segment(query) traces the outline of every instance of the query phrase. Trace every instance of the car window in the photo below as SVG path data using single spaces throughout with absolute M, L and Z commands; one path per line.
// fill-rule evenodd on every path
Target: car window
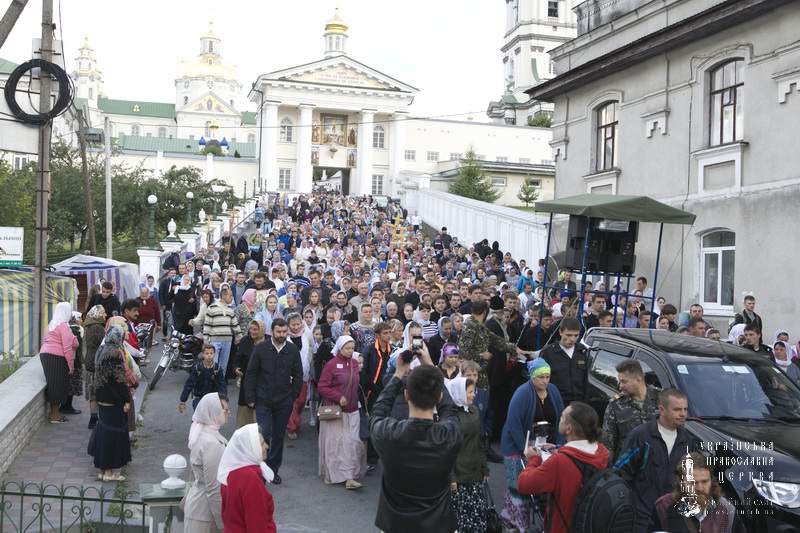
M 637 355 L 636 359 L 640 362 L 645 376 L 645 383 L 660 389 L 664 388 L 656 372 L 646 361 L 643 357 L 647 357 L 640 351 Z
M 775 365 L 768 361 L 761 362 L 739 360 L 680 364 L 676 365 L 677 375 L 681 390 L 685 391 L 689 398 L 689 410 L 692 415 L 702 417 L 727 417 L 757 419 L 775 417 L 796 419 L 800 418 L 800 390 Z
M 620 362 L 631 358 L 632 350 L 628 348 L 608 343 L 602 343 L 596 344 L 599 348 L 595 356 L 589 373 L 596 379 L 614 390 L 619 390 L 616 367 Z M 645 383 L 659 388 L 663 388 L 655 371 L 643 360 L 637 358 L 645 375 Z
M 601 342 L 595 345 L 599 348 L 594 357 L 592 363 L 590 370 L 590 375 L 602 383 L 615 390 L 618 390 L 618 384 L 616 366 L 622 361 L 630 358 L 632 350 L 609 343 Z

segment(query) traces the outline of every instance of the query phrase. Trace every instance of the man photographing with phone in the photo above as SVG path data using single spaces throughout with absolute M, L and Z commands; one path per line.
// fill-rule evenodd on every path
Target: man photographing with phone
M 451 500 L 450 477 L 462 439 L 456 407 L 443 385 L 443 374 L 433 364 L 420 335 L 419 342 L 412 334 L 411 349 L 398 354 L 394 374 L 381 393 L 373 408 L 370 420 L 370 432 L 373 444 L 383 463 L 383 480 L 375 524 L 381 530 L 388 533 L 412 531 L 419 533 L 447 533 L 455 531 L 457 524 Z M 408 403 L 409 417 L 403 421 L 390 416 L 395 398 L 402 393 Z M 411 370 L 412 362 L 419 361 L 419 366 Z M 435 421 L 434 409 L 439 415 Z

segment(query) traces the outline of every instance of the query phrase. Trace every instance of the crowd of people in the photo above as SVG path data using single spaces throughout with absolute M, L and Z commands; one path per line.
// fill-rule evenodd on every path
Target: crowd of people
M 687 395 L 674 389 L 659 390 L 645 384 L 641 365 L 631 360 L 617 367 L 620 394 L 612 400 L 602 421 L 587 403 L 589 353 L 579 340 L 590 327 L 654 328 L 719 340 L 724 336 L 705 319 L 702 306 L 694 304 L 685 313 L 653 294 L 641 276 L 629 298 L 601 280 L 579 288 L 568 270 L 545 286 L 545 260 L 530 265 L 493 243 L 462 244 L 444 228 L 429 235 L 395 202 L 381 208 L 373 199 L 317 193 L 292 199 L 271 197 L 259 206 L 256 227 L 187 258 L 169 256 L 160 277 L 146 276 L 139 298 L 119 302 L 112 283 L 103 283 L 83 315 L 74 316 L 69 304 L 59 304 L 40 353 L 47 378 L 51 423 L 65 422 L 64 413 L 76 412 L 69 399 L 83 387 L 74 377 L 84 376 L 93 432 L 89 448 L 102 479 L 120 479 L 113 471 L 130 461 L 130 424 L 136 422 L 132 391 L 138 386 L 136 323 L 154 321 L 167 337 L 174 331 L 201 336 L 204 347 L 180 394 L 178 410 L 193 409 L 189 446 L 195 479 L 185 513 L 199 531 L 274 531 L 273 502 L 263 483 L 281 484 L 284 438 L 295 439 L 304 431 L 317 432 L 319 477 L 326 484 L 361 490 L 363 479 L 380 461 L 383 479 L 376 524 L 382 531 L 486 531 L 490 520 L 489 462 L 503 463 L 507 489 L 498 518 L 507 530 L 568 532 L 585 468 L 601 470 L 614 465 L 635 496 L 637 531 L 672 530 L 676 519 L 669 510 L 680 459 L 699 448 L 683 427 L 687 411 Z M 800 374 L 797 346 L 782 329 L 769 347 L 763 343 L 763 324 L 749 295 L 725 338 L 773 359 L 796 382 Z M 229 394 L 237 388 L 236 431 L 229 442 L 219 432 L 230 411 Z M 725 524 L 737 523 L 725 502 L 719 500 L 714 512 L 727 512 Z M 705 495 L 721 500 L 711 479 Z M 713 522 L 704 515 L 702 531 Z M 695 468 L 711 468 L 698 459 Z

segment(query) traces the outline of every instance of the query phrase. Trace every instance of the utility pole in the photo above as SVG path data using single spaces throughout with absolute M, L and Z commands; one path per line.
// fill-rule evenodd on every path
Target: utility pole
M 86 121 L 82 110 L 77 110 L 79 127 L 78 138 L 80 147 L 82 171 L 83 183 L 85 199 L 84 205 L 85 209 L 85 216 L 87 228 L 87 234 L 91 255 L 97 255 L 94 218 L 93 199 L 91 185 L 87 162 L 86 131 Z
M 44 301 L 43 297 L 46 282 L 45 271 L 48 265 L 47 253 L 48 229 L 48 207 L 50 192 L 50 146 L 52 121 L 47 121 L 40 126 L 39 133 L 38 167 L 36 193 L 36 226 L 34 280 L 33 294 L 34 298 L 34 313 L 33 320 L 34 346 L 40 346 L 44 326 L 43 321 L 44 316 L 43 309 Z M 41 44 L 40 55 L 43 60 L 52 62 L 53 54 L 53 0 L 42 0 Z M 39 79 L 40 87 L 39 113 L 48 113 L 51 109 L 51 76 L 41 71 Z
M 0 48 L 3 46 L 7 38 L 25 7 L 29 0 L 12 0 L 12 1 L 3 17 L 0 21 Z
M 104 141 L 105 163 L 105 194 L 106 228 L 106 258 L 113 259 L 112 246 L 112 199 L 111 176 L 111 131 L 109 119 L 106 117 L 104 120 Z

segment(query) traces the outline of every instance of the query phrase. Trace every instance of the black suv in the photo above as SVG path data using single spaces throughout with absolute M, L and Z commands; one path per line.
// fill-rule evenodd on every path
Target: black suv
M 689 399 L 689 416 L 685 427 L 703 443 L 704 450 L 713 451 L 719 477 L 725 475 L 721 484 L 726 497 L 736 505 L 750 532 L 788 533 L 800 531 L 800 389 L 770 359 L 742 348 L 717 341 L 670 333 L 662 330 L 593 328 L 586 335 L 584 343 L 592 348 L 587 401 L 603 416 L 610 397 L 618 393 L 616 365 L 627 358 L 637 359 L 644 369 L 647 383 L 660 388 L 674 387 L 686 393 Z

